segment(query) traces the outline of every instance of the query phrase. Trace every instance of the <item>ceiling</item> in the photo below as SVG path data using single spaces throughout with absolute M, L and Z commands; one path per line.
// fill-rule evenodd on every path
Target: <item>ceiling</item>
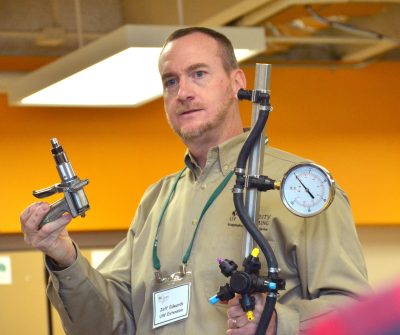
M 47 57 L 60 57 L 92 41 L 125 24 L 172 24 L 212 26 L 264 26 L 267 39 L 266 52 L 250 61 L 296 65 L 323 64 L 345 65 L 364 64 L 373 61 L 400 60 L 400 0 L 379 1 L 335 0 L 140 0 L 0 0 L 0 90 L 5 88 L 9 82 L 22 74 L 1 64 L 4 59 L 17 58 L 22 56 Z

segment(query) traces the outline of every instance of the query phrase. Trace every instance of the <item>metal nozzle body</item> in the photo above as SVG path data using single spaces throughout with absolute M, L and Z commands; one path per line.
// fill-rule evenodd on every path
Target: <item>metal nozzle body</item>
M 75 173 L 70 163 L 66 154 L 56 138 L 52 138 L 51 141 L 52 149 L 51 151 L 56 164 L 57 170 L 60 177 L 62 183 L 71 183 L 76 177 Z
M 90 208 L 88 200 L 83 188 L 89 183 L 88 179 L 80 180 L 78 176 L 76 175 L 66 154 L 56 138 L 52 138 L 51 143 L 52 149 L 51 149 L 58 173 L 61 179 L 61 182 L 50 187 L 41 190 L 33 191 L 33 195 L 38 198 L 43 198 L 57 193 L 64 192 L 64 198 L 50 205 L 50 210 L 44 218 L 39 226 L 40 227 L 47 223 L 55 220 L 62 216 L 66 212 L 70 213 L 72 217 L 85 216 L 85 212 Z

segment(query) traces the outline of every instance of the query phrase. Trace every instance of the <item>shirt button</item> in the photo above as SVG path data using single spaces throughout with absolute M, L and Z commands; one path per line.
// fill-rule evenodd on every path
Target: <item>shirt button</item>
M 224 168 L 223 166 L 224 171 L 226 171 L 230 168 L 229 167 L 228 165 L 224 165 Z
M 201 187 L 201 189 L 204 189 L 202 190 L 206 189 L 207 185 L 206 184 L 202 184 Z
M 198 222 L 198 220 L 197 219 L 193 219 L 192 221 L 192 225 L 196 225 Z
M 66 276 L 65 279 L 67 280 L 71 280 L 71 276 Z

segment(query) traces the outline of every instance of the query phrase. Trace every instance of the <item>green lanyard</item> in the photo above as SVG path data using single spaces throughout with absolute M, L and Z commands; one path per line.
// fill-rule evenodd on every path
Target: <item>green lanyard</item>
M 186 265 L 190 257 L 194 241 L 198 230 L 204 216 L 207 211 L 214 201 L 219 195 L 225 187 L 233 175 L 235 171 L 231 171 L 218 186 L 214 191 L 208 200 L 203 209 L 201 213 L 199 218 L 198 223 L 192 237 L 191 241 L 185 254 L 182 259 L 182 264 Z M 175 180 L 171 190 L 163 206 L 161 214 L 159 220 L 153 247 L 153 266 L 155 270 L 160 270 L 161 266 L 160 261 L 158 257 L 158 249 L 159 233 L 160 227 L 166 211 L 174 194 L 176 190 L 177 185 L 181 177 L 186 169 L 186 166 L 178 175 Z

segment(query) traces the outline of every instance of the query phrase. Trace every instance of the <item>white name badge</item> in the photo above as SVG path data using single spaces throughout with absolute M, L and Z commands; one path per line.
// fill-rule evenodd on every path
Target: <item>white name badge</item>
M 153 329 L 187 318 L 189 314 L 190 298 L 191 284 L 190 282 L 175 287 L 158 291 L 153 293 Z

